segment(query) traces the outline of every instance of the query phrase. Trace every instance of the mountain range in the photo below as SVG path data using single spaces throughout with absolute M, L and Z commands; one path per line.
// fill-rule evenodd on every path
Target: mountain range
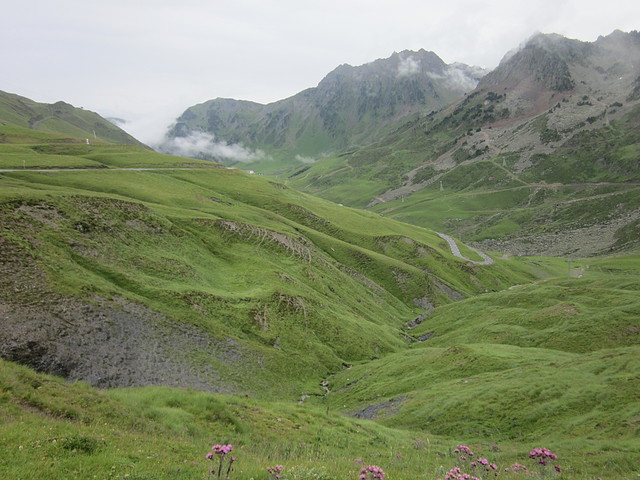
M 480 68 L 457 63 L 448 65 L 432 52 L 422 50 L 395 53 L 390 57 L 356 67 L 344 64 L 332 71 L 314 88 L 307 89 L 289 98 L 266 105 L 231 99 L 215 99 L 189 108 L 177 119 L 160 148 L 169 153 L 191 153 L 198 157 L 234 164 L 240 161 L 252 163 L 261 162 L 261 168 L 273 168 L 275 158 L 289 164 L 308 163 L 322 156 L 354 149 L 371 143 L 413 113 L 440 109 L 476 86 L 479 78 L 487 72 Z M 238 145 L 265 153 L 254 158 L 240 158 L 215 147 L 188 150 L 189 140 L 201 139 L 203 134 L 209 135 L 212 143 Z
M 410 223 L 449 231 L 480 246 L 516 254 L 587 255 L 616 251 L 638 245 L 640 213 L 638 202 L 640 77 L 640 33 L 616 31 L 593 42 L 573 40 L 554 34 L 537 34 L 507 55 L 492 72 L 458 64 L 446 65 L 434 53 L 405 51 L 359 67 L 339 66 L 315 87 L 284 100 L 267 105 L 219 98 L 187 109 L 170 131 L 164 146 L 166 150 L 275 174 L 296 188 L 343 204 L 369 209 Z M 444 208 L 455 212 L 445 218 L 440 215 Z M 582 215 L 583 211 L 600 212 L 596 215 Z

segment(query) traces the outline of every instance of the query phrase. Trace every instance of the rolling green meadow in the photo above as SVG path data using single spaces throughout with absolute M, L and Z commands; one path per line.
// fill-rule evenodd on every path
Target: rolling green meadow
M 377 212 L 350 208 L 302 193 L 273 179 L 206 162 L 158 154 L 138 145 L 120 145 L 106 139 L 90 142 L 63 129 L 43 131 L 16 124 L 0 125 L 0 292 L 5 346 L 0 366 L 0 473 L 7 479 L 206 479 L 218 464 L 204 457 L 214 444 L 233 444 L 233 479 L 268 479 L 267 467 L 283 464 L 282 475 L 289 479 L 357 478 L 365 465 L 380 465 L 390 479 L 442 479 L 453 468 L 484 478 L 632 479 L 636 478 L 640 461 L 640 257 L 634 250 L 607 257 L 576 259 L 507 256 L 492 251 L 493 265 L 478 265 L 455 257 L 435 231 L 394 220 Z M 475 468 L 454 449 L 463 444 L 496 466 L 496 472 Z M 551 449 L 562 472 L 528 458 L 534 447 Z M 442 208 L 432 209 L 435 229 L 446 224 Z M 452 210 L 471 195 L 463 192 L 446 201 Z M 495 197 L 486 196 L 477 208 L 496 209 Z M 474 260 L 473 251 L 461 245 L 462 254 Z M 19 335 L 31 331 L 32 345 Z M 515 186 L 503 195 L 522 195 Z

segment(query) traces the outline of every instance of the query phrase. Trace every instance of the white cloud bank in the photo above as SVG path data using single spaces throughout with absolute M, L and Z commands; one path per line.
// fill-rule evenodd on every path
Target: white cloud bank
M 434 79 L 444 79 L 450 88 L 461 89 L 465 91 L 473 90 L 477 85 L 480 78 L 490 71 L 479 67 L 469 67 L 459 63 L 455 63 L 448 66 L 442 75 L 440 75 L 430 72 L 426 75 Z
M 247 163 L 263 160 L 267 160 L 271 157 L 261 150 L 254 150 L 247 147 L 240 143 L 228 143 L 222 140 L 218 142 L 214 135 L 200 131 L 195 131 L 184 137 L 176 137 L 168 140 L 162 144 L 159 148 L 162 152 L 193 158 L 216 159 L 224 161 Z

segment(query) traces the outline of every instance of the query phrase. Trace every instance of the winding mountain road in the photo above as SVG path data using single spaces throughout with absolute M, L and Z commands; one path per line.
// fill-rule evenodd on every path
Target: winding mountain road
M 454 239 L 447 235 L 442 233 L 436 232 L 440 237 L 447 241 L 450 247 L 452 254 L 457 257 L 477 265 L 490 265 L 494 263 L 492 259 L 487 255 L 480 251 L 472 247 L 467 247 L 477 253 L 481 257 L 485 260 L 481 261 L 475 261 L 468 258 L 462 255 L 457 244 Z

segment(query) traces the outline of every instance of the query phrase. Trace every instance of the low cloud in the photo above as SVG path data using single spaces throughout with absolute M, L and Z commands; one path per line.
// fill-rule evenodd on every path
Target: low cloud
M 445 74 L 448 82 L 451 85 L 466 91 L 473 90 L 477 85 L 480 79 L 486 71 L 476 68 L 474 71 L 473 67 L 463 68 L 455 64 L 448 66 Z
M 426 74 L 431 78 L 445 81 L 445 82 L 450 88 L 457 89 L 464 91 L 471 91 L 476 87 L 479 81 L 487 72 L 489 71 L 480 67 L 472 67 L 461 64 L 455 63 L 448 66 L 442 75 L 430 72 Z
M 297 154 L 294 159 L 302 163 L 307 164 L 315 163 L 316 159 L 315 158 L 303 156 L 299 154 Z
M 397 76 L 400 77 L 418 73 L 420 72 L 420 65 L 418 61 L 413 58 L 413 56 L 410 56 L 405 59 L 401 58 L 398 64 Z
M 197 131 L 183 137 L 175 137 L 164 142 L 160 148 L 164 152 L 187 157 L 213 160 L 232 161 L 246 163 L 269 159 L 270 157 L 264 152 L 260 150 L 253 150 L 239 143 L 228 143 L 224 141 L 217 141 L 214 135 L 201 131 Z

